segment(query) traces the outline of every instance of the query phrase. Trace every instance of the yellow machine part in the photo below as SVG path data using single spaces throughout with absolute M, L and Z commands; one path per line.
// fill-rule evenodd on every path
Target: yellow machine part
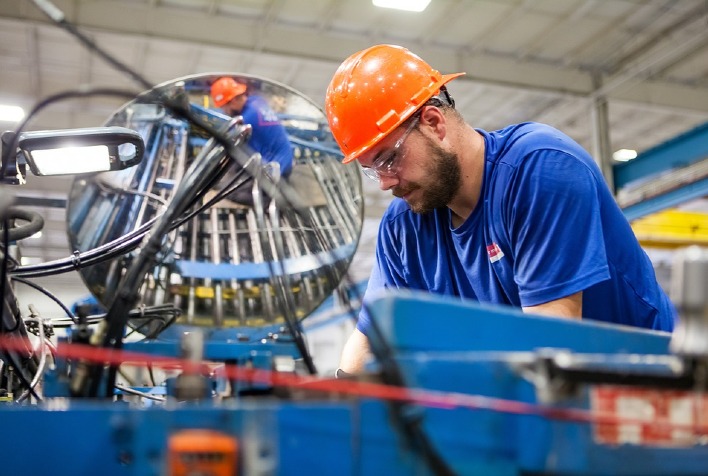
M 643 247 L 662 248 L 675 248 L 696 245 L 708 246 L 708 213 L 668 209 L 634 221 L 631 225 L 637 238 Z

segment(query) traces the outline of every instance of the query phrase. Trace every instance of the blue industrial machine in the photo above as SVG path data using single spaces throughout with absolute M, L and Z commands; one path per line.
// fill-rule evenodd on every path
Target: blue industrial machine
M 341 164 L 321 109 L 289 87 L 255 76 L 229 74 L 267 102 L 285 130 L 293 152 L 293 173 L 285 177 L 248 144 L 253 126 L 219 113 L 209 104 L 209 86 L 224 73 L 185 77 L 150 88 L 118 109 L 102 129 L 3 135 L 1 177 L 6 184 L 18 184 L 27 167 L 39 174 L 34 149 L 62 149 L 66 137 L 107 150 L 109 158 L 90 174 L 77 175 L 66 208 L 73 256 L 36 266 L 21 266 L 14 259 L 23 239 L 41 229 L 41 216 L 11 206 L 11 199 L 0 193 L 3 226 L 0 334 L 0 417 L 3 431 L 0 475 L 327 475 L 708 475 L 708 300 L 708 253 L 695 247 L 680 253 L 672 296 L 681 312 L 681 321 L 674 335 L 598 323 L 531 316 L 518 311 L 411 292 L 383 295 L 369 304 L 374 324 L 369 337 L 374 357 L 363 376 L 336 379 L 318 374 L 303 335 L 303 321 L 335 293 L 343 307 L 358 300 L 356 286 L 347 282 L 346 271 L 359 239 L 363 202 L 358 166 Z M 96 306 L 72 309 L 58 302 L 66 316 L 23 315 L 12 290 L 15 282 L 33 285 L 32 277 L 78 271 L 96 300 Z M 236 200 L 234 192 L 247 186 L 252 199 L 245 203 Z
M 363 381 L 283 380 L 289 385 L 276 395 L 233 399 L 204 398 L 188 402 L 173 400 L 149 406 L 138 403 L 50 399 L 39 405 L 4 405 L 0 411 L 3 423 L 13 430 L 2 461 L 9 474 L 109 474 L 114 475 L 193 474 L 221 474 L 170 472 L 172 440 L 198 430 L 237 441 L 240 474 L 499 474 L 637 475 L 704 474 L 708 465 L 706 397 L 700 389 L 702 361 L 671 353 L 669 336 L 659 333 L 599 324 L 526 316 L 513 310 L 497 309 L 440 298 L 410 294 L 380 298 L 371 306 L 396 364 L 400 368 L 408 390 Z M 426 437 L 427 451 L 436 451 L 445 469 L 427 462 L 419 440 L 403 429 L 409 424 L 417 425 Z

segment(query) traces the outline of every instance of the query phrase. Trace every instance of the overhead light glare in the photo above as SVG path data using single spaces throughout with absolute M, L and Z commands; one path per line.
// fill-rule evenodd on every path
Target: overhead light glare
M 78 147 L 66 147 L 54 149 L 36 150 L 32 152 L 32 156 L 38 168 L 42 170 L 45 175 L 78 174 L 89 172 L 107 171 L 110 170 L 110 160 L 108 146 L 99 145 L 98 146 Z
M 621 162 L 626 162 L 635 159 L 637 156 L 637 151 L 629 149 L 618 149 L 613 155 L 614 160 Z
M 0 122 L 18 122 L 22 120 L 25 116 L 25 112 L 22 108 L 18 106 L 0 105 Z
M 32 265 L 39 264 L 43 261 L 38 257 L 33 257 L 23 256 L 20 258 L 20 262 L 22 266 L 27 266 Z
M 417 12 L 421 12 L 427 8 L 431 1 L 432 0 L 372 0 L 373 5 L 378 7 Z

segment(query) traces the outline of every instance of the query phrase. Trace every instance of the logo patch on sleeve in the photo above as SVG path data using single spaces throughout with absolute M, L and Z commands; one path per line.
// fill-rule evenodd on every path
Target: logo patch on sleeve
M 487 245 L 486 249 L 489 257 L 490 262 L 493 263 L 498 261 L 504 257 L 504 253 L 500 248 L 497 243 L 492 243 L 491 245 Z

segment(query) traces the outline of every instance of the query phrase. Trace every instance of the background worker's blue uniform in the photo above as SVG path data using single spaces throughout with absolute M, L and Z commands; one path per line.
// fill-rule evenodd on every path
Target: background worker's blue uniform
M 245 123 L 252 125 L 252 134 L 248 144 L 253 150 L 261 154 L 263 162 L 276 162 L 280 164 L 280 174 L 285 177 L 289 176 L 292 170 L 293 160 L 293 152 L 285 129 L 275 113 L 263 98 L 257 95 L 249 95 L 241 113 Z
M 583 291 L 582 318 L 667 331 L 673 330 L 676 310 L 656 280 L 652 264 L 640 245 L 605 182 L 600 170 L 587 152 L 565 134 L 549 126 L 536 123 L 523 123 L 492 132 L 477 130 L 485 139 L 485 170 L 480 200 L 468 219 L 456 229 L 451 226 L 451 211 L 446 206 L 424 215 L 414 214 L 403 199 L 394 199 L 384 215 L 379 230 L 375 264 L 365 296 L 367 301 L 376 290 L 383 288 L 411 288 L 490 303 L 517 306 L 535 306 Z M 363 308 L 356 328 L 366 334 L 370 325 L 370 317 Z

